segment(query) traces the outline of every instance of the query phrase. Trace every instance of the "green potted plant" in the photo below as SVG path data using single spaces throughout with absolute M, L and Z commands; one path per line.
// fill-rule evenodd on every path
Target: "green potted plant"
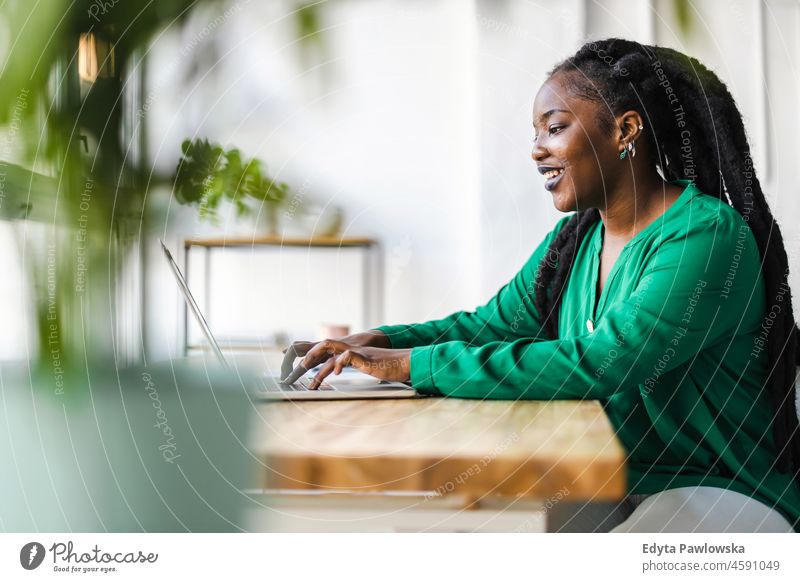
M 216 221 L 221 204 L 226 201 L 233 205 L 239 217 L 255 212 L 264 216 L 269 234 L 278 234 L 278 211 L 289 195 L 290 189 L 286 183 L 277 181 L 268 175 L 260 160 L 253 158 L 244 160 L 239 149 L 226 149 L 205 139 L 185 140 L 182 145 L 182 154 L 175 172 L 175 196 L 179 203 L 198 206 L 201 219 Z

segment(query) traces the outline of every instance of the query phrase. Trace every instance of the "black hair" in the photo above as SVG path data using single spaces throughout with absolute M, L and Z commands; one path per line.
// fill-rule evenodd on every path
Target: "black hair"
M 599 128 L 612 132 L 616 116 L 628 110 L 637 110 L 649 127 L 641 136 L 647 140 L 649 160 L 666 180 L 689 179 L 704 193 L 718 197 L 732 206 L 745 218 L 759 247 L 768 305 L 781 300 L 782 309 L 773 322 L 768 341 L 768 374 L 765 387 L 774 408 L 773 427 L 778 470 L 792 473 L 800 483 L 800 437 L 795 392 L 795 366 L 800 363 L 800 348 L 788 282 L 788 260 L 781 233 L 764 196 L 753 166 L 743 121 L 734 99 L 723 82 L 697 60 L 672 49 L 641 44 L 623 39 L 612 38 L 586 43 L 572 56 L 555 66 L 549 73 L 550 77 L 562 72 L 566 88 L 572 94 L 601 104 Z M 544 331 L 551 340 L 558 338 L 558 316 L 562 295 L 578 248 L 589 229 L 599 218 L 599 210 L 592 208 L 577 211 L 553 240 L 548 252 L 538 267 L 534 304 L 543 321 Z

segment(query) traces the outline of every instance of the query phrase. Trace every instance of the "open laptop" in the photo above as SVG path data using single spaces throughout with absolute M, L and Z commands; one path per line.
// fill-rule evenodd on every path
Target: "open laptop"
M 308 388 L 311 378 L 304 375 L 291 384 L 281 382 L 280 378 L 266 374 L 261 375 L 261 381 L 252 393 L 255 398 L 270 400 L 334 400 L 357 399 L 393 399 L 422 397 L 409 384 L 380 380 L 351 368 L 345 368 L 339 376 L 330 375 L 315 391 Z M 192 313 L 214 354 L 223 365 L 229 366 L 205 318 L 196 302 L 180 269 L 163 241 L 159 241 L 188 308 Z

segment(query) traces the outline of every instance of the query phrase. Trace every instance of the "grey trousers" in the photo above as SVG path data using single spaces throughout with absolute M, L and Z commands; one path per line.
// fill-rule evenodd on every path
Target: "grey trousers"
M 792 526 L 779 512 L 756 500 L 740 493 L 720 488 L 703 486 L 675 488 L 651 495 L 629 495 L 618 503 L 568 503 L 563 501 L 551 508 L 547 515 L 548 531 L 557 532 L 625 532 L 647 533 L 660 532 L 683 533 L 687 532 L 708 533 L 763 532 L 793 532 Z

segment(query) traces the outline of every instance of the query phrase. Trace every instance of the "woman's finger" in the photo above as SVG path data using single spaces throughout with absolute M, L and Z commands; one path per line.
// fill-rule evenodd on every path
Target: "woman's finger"
M 281 373 L 280 377 L 282 381 L 285 381 L 294 368 L 294 362 L 297 357 L 306 355 L 309 350 L 312 349 L 317 342 L 303 341 L 296 341 L 283 351 L 284 357 L 281 367 Z
M 333 371 L 335 363 L 335 358 L 331 357 L 325 363 L 317 373 L 311 381 L 309 385 L 309 389 L 318 389 L 321 384 L 328 375 Z
M 335 360 L 334 369 L 334 374 L 339 375 L 344 367 L 352 365 L 353 355 L 353 351 L 348 349 L 337 357 Z
M 333 340 L 324 340 L 314 345 L 306 354 L 299 365 L 286 376 L 283 382 L 289 384 L 293 383 L 310 369 L 326 361 L 336 354 L 340 353 L 348 348 L 348 344 Z
M 334 340 L 324 340 L 313 346 L 306 354 L 302 361 L 302 365 L 308 369 L 310 369 L 317 365 L 326 361 L 332 356 L 339 354 L 349 348 L 348 344 Z
M 333 372 L 340 373 L 342 368 L 349 364 L 352 358 L 352 351 L 347 349 L 336 357 L 331 357 L 325 364 L 320 371 L 316 374 L 309 387 L 315 390 L 323 382 L 325 378 Z

